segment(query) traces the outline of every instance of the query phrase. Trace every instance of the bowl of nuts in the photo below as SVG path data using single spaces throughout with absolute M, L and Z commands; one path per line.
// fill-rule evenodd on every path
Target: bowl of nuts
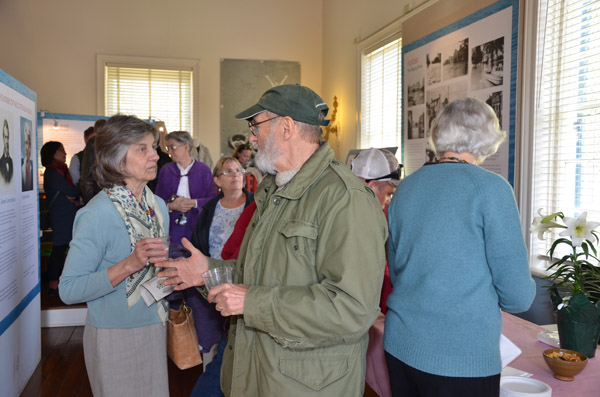
M 571 350 L 554 348 L 556 349 L 548 349 L 543 352 L 543 357 L 547 364 L 553 372 L 556 379 L 566 381 L 570 381 L 574 380 L 574 376 L 581 372 L 587 364 L 588 360 L 587 356 L 581 353 Z

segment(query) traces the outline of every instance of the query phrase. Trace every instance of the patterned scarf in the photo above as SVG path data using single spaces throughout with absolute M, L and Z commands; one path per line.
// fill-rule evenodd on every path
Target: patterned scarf
M 109 189 L 103 189 L 115 206 L 117 210 L 123 219 L 130 239 L 131 251 L 132 253 L 137 241 L 146 238 L 163 236 L 167 234 L 163 227 L 164 218 L 160 210 L 155 211 L 154 208 L 158 209 L 159 207 L 154 195 L 150 189 L 146 186 L 143 191 L 141 202 L 137 199 L 130 189 L 124 186 L 114 186 Z M 158 271 L 153 264 L 152 264 L 131 275 L 126 280 L 126 296 L 129 309 L 136 304 L 141 296 L 139 287 L 145 282 L 151 279 Z M 164 299 L 157 303 L 157 310 L 159 317 L 163 323 L 166 321 L 169 309 L 168 304 Z

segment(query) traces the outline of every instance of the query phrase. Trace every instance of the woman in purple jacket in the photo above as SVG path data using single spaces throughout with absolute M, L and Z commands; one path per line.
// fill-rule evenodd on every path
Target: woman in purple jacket
M 155 193 L 166 201 L 170 216 L 170 235 L 172 243 L 181 243 L 182 236 L 190 239 L 202 207 L 206 202 L 215 197 L 217 193 L 210 168 L 206 164 L 194 160 L 191 156 L 191 150 L 193 146 L 192 139 L 189 133 L 185 131 L 175 131 L 166 135 L 167 151 L 174 162 L 164 165 L 160 171 Z

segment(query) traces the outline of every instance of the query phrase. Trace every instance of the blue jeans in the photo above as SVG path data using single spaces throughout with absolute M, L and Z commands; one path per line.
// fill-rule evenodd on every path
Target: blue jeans
M 225 395 L 221 392 L 220 381 L 220 374 L 224 352 L 227 342 L 227 341 L 224 335 L 220 341 L 215 355 L 212 360 L 207 366 L 205 371 L 198 379 L 191 394 L 192 397 L 220 397 Z

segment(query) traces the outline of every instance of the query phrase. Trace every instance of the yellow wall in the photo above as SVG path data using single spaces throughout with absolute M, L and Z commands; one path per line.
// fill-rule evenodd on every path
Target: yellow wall
M 96 114 L 96 54 L 130 56 L 199 59 L 200 69 L 198 115 L 195 136 L 208 146 L 214 159 L 219 157 L 220 72 L 220 58 L 299 61 L 301 65 L 301 82 L 319 91 L 321 87 L 322 53 L 322 0 L 105 0 L 101 1 L 81 0 L 8 0 L 0 2 L 0 67 L 33 90 L 38 94 L 38 110 L 43 108 L 55 113 Z
M 330 140 L 338 158 L 344 161 L 349 149 L 357 148 L 357 43 L 405 14 L 410 7 L 415 8 L 425 0 L 219 0 L 106 0 L 101 2 L 86 0 L 21 0 L 0 2 L 0 67 L 38 93 L 38 107 L 58 113 L 96 114 L 96 54 L 131 56 L 197 59 L 200 65 L 199 98 L 195 136 L 208 146 L 214 159 L 219 157 L 220 58 L 288 60 L 301 62 L 301 82 L 317 91 L 331 107 L 334 94 L 339 98 L 340 134 Z M 441 0 L 403 23 L 403 43 L 407 44 L 491 4 L 493 0 Z

